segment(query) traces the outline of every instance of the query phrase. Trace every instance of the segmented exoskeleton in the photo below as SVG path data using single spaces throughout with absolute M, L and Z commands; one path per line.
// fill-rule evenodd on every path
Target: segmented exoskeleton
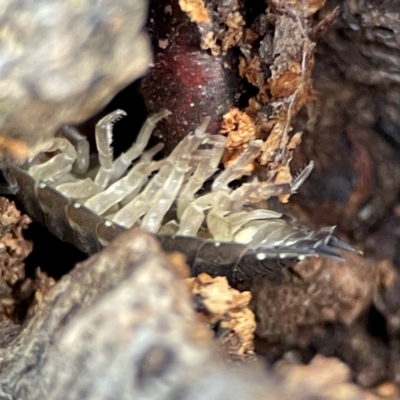
M 113 122 L 126 113 L 118 109 L 101 120 L 96 127 L 96 141 L 98 152 L 98 167 L 89 169 L 89 146 L 87 140 L 71 127 L 64 128 L 64 137 L 57 137 L 48 152 L 30 161 L 23 167 L 11 167 L 6 174 L 10 183 L 19 186 L 17 197 L 31 217 L 45 225 L 51 232 L 62 240 L 70 242 L 87 254 L 96 252 L 106 245 L 125 229 L 137 226 L 156 234 L 165 251 L 180 251 L 185 254 L 194 274 L 205 271 L 212 275 L 226 275 L 231 281 L 248 279 L 256 275 L 265 275 L 296 262 L 300 258 L 321 254 L 327 256 L 340 257 L 334 248 L 353 249 L 333 236 L 333 228 L 326 228 L 315 232 L 297 224 L 294 219 L 273 211 L 247 207 L 250 202 L 286 193 L 294 193 L 312 170 L 312 162 L 289 184 L 267 185 L 256 180 L 243 183 L 232 189 L 228 184 L 244 175 L 246 166 L 259 155 L 263 142 L 259 140 L 253 141 L 237 160 L 216 176 L 224 149 L 226 137 L 206 134 L 207 121 L 181 141 L 169 156 L 155 162 L 153 156 L 162 149 L 161 144 L 145 151 L 154 126 L 159 120 L 168 116 L 170 112 L 164 111 L 149 117 L 131 148 L 114 160 L 111 147 Z M 203 192 L 204 183 L 213 178 L 211 189 Z

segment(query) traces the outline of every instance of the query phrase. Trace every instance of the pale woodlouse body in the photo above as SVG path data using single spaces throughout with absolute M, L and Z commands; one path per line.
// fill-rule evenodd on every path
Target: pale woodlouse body
M 66 128 L 64 137 L 56 138 L 48 153 L 29 161 L 23 168 L 13 166 L 7 173 L 9 182 L 19 186 L 17 197 L 31 217 L 45 225 L 51 232 L 62 240 L 69 242 L 88 254 L 96 252 L 109 243 L 123 230 L 138 226 L 157 235 L 165 251 L 177 250 L 184 253 L 194 273 L 205 271 L 213 275 L 226 275 L 231 280 L 244 280 L 256 275 L 265 275 L 295 263 L 297 259 L 320 254 L 329 256 L 340 257 L 334 248 L 353 249 L 334 237 L 332 227 L 315 232 L 297 224 L 294 220 L 273 211 L 246 207 L 250 199 L 263 199 L 285 193 L 294 193 L 312 170 L 312 162 L 290 184 L 276 185 L 264 185 L 256 181 L 243 183 L 232 190 L 228 184 L 243 176 L 245 167 L 258 156 L 263 142 L 255 140 L 231 166 L 215 175 L 218 170 L 226 139 L 221 135 L 206 134 L 207 121 L 182 140 L 172 153 L 162 160 L 154 161 L 153 157 L 161 148 L 161 144 L 145 151 L 156 122 L 170 114 L 165 110 L 149 118 L 130 149 L 114 160 L 111 147 L 113 122 L 126 113 L 118 109 L 104 118 L 96 125 L 96 141 L 98 152 L 98 167 L 89 170 L 89 147 L 85 138 L 72 128 Z M 211 189 L 203 194 L 204 183 L 213 178 Z

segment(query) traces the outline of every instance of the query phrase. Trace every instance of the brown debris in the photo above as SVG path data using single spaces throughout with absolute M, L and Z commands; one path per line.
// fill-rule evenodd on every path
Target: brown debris
M 0 135 L 0 153 L 4 155 L 10 156 L 20 162 L 22 162 L 28 158 L 36 153 L 38 150 L 31 148 L 30 149 L 24 141 L 18 139 L 14 139 L 7 136 Z M 39 146 L 42 147 L 42 144 Z
M 289 165 L 295 149 L 300 142 L 300 134 L 292 141 L 292 120 L 303 107 L 315 99 L 311 76 L 314 66 L 315 39 L 332 23 L 335 14 L 331 13 L 314 23 L 313 16 L 324 4 L 325 0 L 315 0 L 306 6 L 300 1 L 271 1 L 266 11 L 260 11 L 258 15 L 248 15 L 246 5 L 236 0 L 228 0 L 221 3 L 215 0 L 180 0 L 179 13 L 171 2 L 174 19 L 167 20 L 164 15 L 160 25 L 174 25 L 166 33 L 153 22 L 150 26 L 155 39 L 168 37 L 175 50 L 157 53 L 153 75 L 159 74 L 156 82 L 149 78 L 144 79 L 143 91 L 147 108 L 155 112 L 156 101 L 169 104 L 178 121 L 173 128 L 171 123 L 162 121 L 168 153 L 177 136 L 182 137 L 181 130 L 188 132 L 200 123 L 199 116 L 206 108 L 212 119 L 209 128 L 210 133 L 232 131 L 231 127 L 226 127 L 226 117 L 222 119 L 222 128 L 218 129 L 222 116 L 227 113 L 229 118 L 238 119 L 248 125 L 247 119 L 252 121 L 250 130 L 245 126 L 236 128 L 228 141 L 224 161 L 225 167 L 234 161 L 252 139 L 262 139 L 265 143 L 254 167 L 249 168 L 249 172 L 255 171 L 258 178 L 266 184 L 285 184 L 293 181 Z M 212 56 L 205 64 L 194 51 L 195 47 L 211 51 Z M 241 98 L 248 102 L 248 106 L 241 109 L 231 107 Z M 165 79 L 171 70 L 182 80 L 183 84 L 175 85 L 176 78 Z M 199 80 L 212 64 L 211 73 L 207 80 Z M 250 97 L 255 91 L 240 91 L 249 84 L 259 91 Z M 160 93 L 164 79 L 170 82 L 165 93 Z M 176 93 L 175 97 L 183 100 L 179 102 L 179 109 L 175 106 L 176 100 L 166 93 Z M 181 17 L 182 9 L 188 14 L 192 24 Z M 282 202 L 288 202 L 289 195 L 279 197 Z M 168 60 L 169 52 L 180 53 L 171 55 L 172 62 Z M 152 13 L 156 16 L 158 6 L 154 6 Z M 188 65 L 196 58 L 196 67 Z M 215 110 L 223 110 L 215 119 Z M 228 53 L 234 46 L 238 51 Z M 250 24 L 246 23 L 246 19 L 254 21 Z M 147 90 L 154 85 L 155 90 Z M 202 59 L 207 54 L 202 52 Z M 191 107 L 188 113 L 188 103 Z M 238 83 L 241 79 L 243 86 Z
M 289 182 L 292 180 L 292 177 L 290 169 L 289 164 L 293 157 L 293 152 L 301 143 L 303 132 L 296 132 L 291 138 L 286 148 L 287 152 L 287 163 L 280 165 L 277 169 L 276 173 L 275 184 L 279 184 Z M 289 201 L 290 195 L 282 195 L 278 197 L 282 203 L 286 203 Z
M 260 157 L 260 161 L 261 165 L 267 164 L 269 161 L 274 167 L 272 170 L 275 184 L 281 184 L 293 181 L 292 180 L 292 175 L 290 169 L 289 164 L 293 157 L 293 152 L 301 142 L 302 132 L 298 132 L 292 136 L 286 146 L 286 159 L 284 163 L 274 163 L 273 161 L 275 154 L 276 148 L 280 147 L 282 129 L 284 129 L 278 122 L 272 130 L 264 144 L 262 149 L 262 153 Z M 282 203 L 287 203 L 291 195 L 281 195 L 279 198 Z M 268 180 L 263 183 L 268 184 Z
M 203 1 L 201 0 L 179 0 L 179 4 L 182 10 L 188 14 L 192 22 L 208 24 L 212 22 L 208 11 Z
M 350 325 L 344 325 L 339 323 L 329 324 L 326 328 L 316 332 L 310 346 L 317 353 L 329 357 L 337 357 L 347 364 L 350 368 L 352 373 L 352 379 L 359 385 L 365 388 L 371 388 L 385 381 L 392 380 L 394 377 L 393 370 L 391 366 L 391 351 L 387 344 L 381 337 L 374 335 L 374 329 L 380 329 L 383 327 L 376 325 L 377 321 L 372 312 L 370 308 Z M 371 324 L 374 324 L 373 328 L 371 331 Z
M 312 393 L 318 393 L 318 397 L 322 399 L 349 400 L 377 400 L 379 398 L 368 392 L 363 390 L 358 386 L 351 382 L 351 373 L 350 369 L 347 365 L 335 358 L 328 358 L 318 355 L 307 365 L 291 363 L 284 359 L 278 362 L 274 367 L 274 371 L 283 379 L 282 383 L 290 392 L 304 384 Z
M 308 17 L 315 13 L 322 8 L 325 4 L 327 0 L 310 0 L 305 3 L 301 0 L 269 0 L 269 3 L 272 7 L 281 12 L 285 12 L 288 7 L 294 8 L 300 11 L 304 16 Z
M 209 49 L 214 56 L 225 55 L 229 49 L 239 44 L 242 38 L 244 29 L 245 22 L 241 12 L 238 0 L 230 0 L 222 4 L 218 3 L 215 7 L 216 11 L 213 15 L 213 23 L 206 27 L 198 27 L 202 35 L 201 48 L 205 50 Z
M 313 100 L 311 74 L 314 64 L 314 44 L 304 32 L 307 32 L 309 23 L 302 12 L 300 4 L 290 4 L 279 4 L 280 13 L 277 17 L 273 42 L 273 62 L 270 67 L 271 77 L 262 81 L 263 85 L 259 92 L 270 92 L 268 103 L 272 110 L 266 118 L 261 116 L 259 121 L 263 136 L 267 137 L 259 163 L 266 166 L 268 170 L 278 172 L 283 166 L 286 171 L 284 175 L 287 182 L 291 182 L 291 178 L 288 167 L 291 157 L 288 153 L 293 151 L 293 145 L 289 151 L 288 146 L 290 140 L 291 120 L 303 106 Z M 284 183 L 281 172 L 280 177 L 280 183 Z M 263 102 L 263 98 L 260 97 L 256 100 Z
M 400 301 L 399 297 L 400 283 L 400 276 L 398 271 L 394 269 L 391 262 L 387 260 L 380 261 L 381 268 L 385 268 L 387 273 L 383 275 L 383 282 L 379 292 L 375 296 L 375 305 L 380 312 L 385 316 L 388 330 L 392 334 L 397 334 L 400 330 Z
M 331 11 L 326 14 L 323 19 L 318 22 L 312 29 L 311 34 L 310 33 L 311 38 L 317 38 L 325 34 L 333 24 L 338 16 L 339 14 L 340 7 L 338 6 Z
M 39 306 L 43 301 L 48 292 L 55 286 L 56 282 L 53 278 L 48 276 L 45 272 L 41 271 L 40 268 L 36 268 L 36 274 L 35 278 L 31 283 L 31 290 L 33 293 L 33 298 L 29 305 L 28 316 L 32 316 L 37 310 Z
M 163 39 L 165 40 L 159 39 L 158 44 L 158 46 L 162 49 L 166 49 L 168 47 L 169 43 L 168 39 Z
M 223 117 L 220 133 L 227 134 L 227 138 L 223 160 L 225 167 L 229 166 L 241 153 L 248 145 L 252 141 L 256 138 L 256 130 L 254 122 L 246 113 L 241 111 L 237 108 L 231 108 Z M 252 170 L 251 165 L 248 170 Z
M 399 387 L 393 382 L 384 382 L 372 390 L 371 392 L 377 396 L 382 399 L 394 400 L 399 398 L 400 394 Z
M 258 89 L 257 95 L 249 100 L 249 106 L 243 111 L 254 120 L 256 131 L 253 135 L 266 141 L 257 162 L 264 168 L 257 168 L 259 178 L 266 183 L 287 183 L 292 181 L 289 165 L 294 150 L 300 142 L 299 140 L 291 141 L 291 120 L 304 106 L 314 100 L 315 94 L 312 85 L 311 74 L 314 67 L 314 56 L 315 44 L 311 38 L 315 40 L 318 32 L 322 33 L 332 21 L 332 13 L 316 24 L 320 27 L 314 31 L 311 18 L 324 4 L 325 0 L 315 0 L 306 9 L 301 1 L 270 1 L 270 15 L 259 15 L 258 26 L 244 27 L 244 19 L 239 17 L 243 11 L 235 0 L 228 2 L 222 6 L 216 6 L 217 12 L 210 29 L 198 26 L 202 37 L 202 48 L 209 48 L 214 55 L 225 54 L 227 49 L 238 45 L 243 55 L 239 57 L 238 74 Z M 226 160 L 234 160 L 238 155 L 238 151 L 243 151 L 243 146 L 232 152 L 231 143 L 227 142 Z M 228 31 L 220 31 L 221 22 L 229 27 Z M 289 196 L 281 196 L 282 203 L 288 201 Z M 222 43 L 222 51 L 218 47 L 217 43 Z M 241 34 L 231 35 L 233 31 Z M 228 38 L 235 38 L 224 42 Z
M 263 72 L 261 70 L 261 62 L 260 57 L 257 55 L 249 60 L 243 57 L 240 58 L 238 68 L 240 76 L 246 78 L 248 82 L 259 88 L 260 92 L 267 96 L 266 86 L 264 84 L 264 80 L 265 80 Z M 264 99 L 267 101 L 267 98 Z
M 179 277 L 183 279 L 189 278 L 191 273 L 190 269 L 191 268 L 187 265 L 185 256 L 182 253 L 178 252 L 174 252 L 167 254 L 167 256 L 172 266 Z
M 379 265 L 356 254 L 345 253 L 345 262 L 325 257 L 317 258 L 313 257 L 298 263 L 293 269 L 302 279 L 297 278 L 292 274 L 288 274 L 280 285 L 266 280 L 258 283 L 252 292 L 255 312 L 258 318 L 257 333 L 260 337 L 273 341 L 279 341 L 306 346 L 316 332 L 320 332 L 326 323 L 333 323 L 338 322 L 348 325 L 352 324 L 371 303 L 375 293 L 387 275 L 387 265 Z
M 26 240 L 23 236 L 23 230 L 25 230 L 31 221 L 29 217 L 20 213 L 15 207 L 14 203 L 0 196 L 0 295 L 1 303 L 0 320 L 12 314 L 15 306 L 15 300 L 12 295 L 14 286 L 25 278 L 25 266 L 23 261 L 30 253 L 32 249 L 32 243 Z
M 317 123 L 308 129 L 299 150 L 295 156 L 294 163 L 300 169 L 308 159 L 315 160 L 316 168 L 304 184 L 296 199 L 300 206 L 291 205 L 293 209 L 289 212 L 299 215 L 299 207 L 309 214 L 307 223 L 310 227 L 313 221 L 318 221 L 319 226 L 336 225 L 339 230 L 357 242 L 362 242 L 390 213 L 396 201 L 400 187 L 400 165 L 398 155 L 395 149 L 369 125 L 378 123 L 378 115 L 372 122 L 368 122 L 372 115 L 375 105 L 365 89 L 361 89 L 349 82 L 341 82 L 337 79 L 321 76 L 315 82 L 316 88 L 320 94 L 313 111 L 318 117 Z M 374 252 L 379 251 L 379 246 L 375 246 Z M 378 104 L 383 100 L 383 95 Z
M 254 115 L 259 136 L 265 141 L 259 160 L 260 165 L 266 167 L 258 169 L 260 178 L 267 183 L 286 183 L 291 182 L 292 178 L 289 167 L 293 152 L 300 142 L 299 137 L 292 141 L 290 135 L 292 119 L 306 105 L 315 99 L 311 76 L 314 66 L 314 58 L 315 44 L 312 40 L 316 39 L 317 32 L 322 33 L 326 27 L 332 23 L 332 13 L 318 23 L 320 28 L 314 31 L 309 17 L 324 5 L 324 1 L 314 1 L 306 11 L 302 2 L 293 1 L 291 2 L 273 1 L 271 5 L 274 16 L 274 33 L 272 38 L 269 33 L 265 34 L 261 42 L 259 52 L 255 54 L 254 50 L 245 52 L 246 57 L 240 57 L 239 68 L 240 75 L 258 88 L 259 92 L 246 110 L 249 115 Z M 283 203 L 288 201 L 289 196 L 281 196 L 280 199 Z M 252 45 L 250 41 L 242 46 L 252 49 Z M 270 77 L 265 73 L 267 66 L 270 72 Z M 311 40 L 311 32 L 316 33 Z
M 0 302 L 1 300 L 0 322 L 9 319 L 15 322 L 20 322 L 26 315 L 30 316 L 34 314 L 37 307 L 42 301 L 47 292 L 55 285 L 55 280 L 47 275 L 46 273 L 37 268 L 35 278 L 26 277 L 24 260 L 31 253 L 33 246 L 32 242 L 24 239 L 23 232 L 31 222 L 30 218 L 26 215 L 22 215 L 20 211 L 16 209 L 15 204 L 7 199 L 0 197 Z
M 250 292 L 240 292 L 230 287 L 225 277 L 217 277 L 213 278 L 207 274 L 203 273 L 194 278 L 190 278 L 186 280 L 189 290 L 192 295 L 195 306 L 202 318 L 205 321 L 216 329 L 216 335 L 224 349 L 232 360 L 249 358 L 253 358 L 254 342 L 253 344 L 254 332 L 256 326 L 254 314 L 248 307 L 251 297 Z

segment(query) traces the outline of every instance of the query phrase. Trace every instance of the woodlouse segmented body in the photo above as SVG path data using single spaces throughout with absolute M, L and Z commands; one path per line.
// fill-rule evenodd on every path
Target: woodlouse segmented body
M 44 225 L 60 239 L 71 243 L 86 253 L 91 254 L 108 245 L 118 234 L 132 226 L 139 226 L 157 235 L 165 251 L 183 251 L 194 273 L 207 272 L 212 275 L 226 275 L 231 281 L 244 280 L 257 275 L 266 275 L 279 271 L 282 266 L 290 266 L 300 258 L 319 254 L 340 257 L 333 249 L 338 248 L 352 250 L 349 246 L 335 238 L 331 227 L 314 232 L 296 224 L 294 220 L 272 211 L 246 208 L 249 199 L 260 199 L 284 193 L 293 193 L 310 173 L 312 165 L 306 168 L 291 184 L 267 185 L 255 181 L 243 184 L 232 190 L 227 184 L 243 175 L 246 166 L 258 156 L 262 143 L 254 141 L 233 164 L 214 178 L 210 191 L 202 194 L 202 186 L 218 169 L 226 138 L 220 135 L 207 135 L 205 123 L 192 134 L 187 136 L 165 160 L 153 161 L 152 157 L 160 149 L 159 145 L 143 153 L 155 123 L 169 114 L 163 111 L 149 119 L 132 147 L 114 161 L 110 147 L 112 123 L 124 113 L 118 110 L 102 119 L 96 127 L 96 139 L 99 155 L 99 166 L 93 171 L 89 171 L 89 150 L 86 140 L 73 130 L 66 130 L 64 138 L 57 138 L 49 153 L 33 160 L 22 168 L 12 167 L 6 172 L 9 182 L 20 187 L 17 196 L 31 217 Z

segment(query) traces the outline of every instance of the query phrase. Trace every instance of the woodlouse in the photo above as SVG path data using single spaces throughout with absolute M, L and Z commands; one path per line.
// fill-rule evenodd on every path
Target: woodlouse
M 312 170 L 312 162 L 290 184 L 264 185 L 256 180 L 243 183 L 233 189 L 228 185 L 242 176 L 245 167 L 258 156 L 263 142 L 255 139 L 232 165 L 215 176 L 219 166 L 226 140 L 224 136 L 206 134 L 207 121 L 183 139 L 169 156 L 155 162 L 152 157 L 162 148 L 160 144 L 144 152 L 156 122 L 170 114 L 166 110 L 149 117 L 131 148 L 113 161 L 112 147 L 112 124 L 126 113 L 118 109 L 102 119 L 96 126 L 96 140 L 98 151 L 98 167 L 89 169 L 89 147 L 85 138 L 72 128 L 64 128 L 64 137 L 57 137 L 48 152 L 35 158 L 22 167 L 13 166 L 5 172 L 9 183 L 18 186 L 17 197 L 31 217 L 40 222 L 60 239 L 71 243 L 87 254 L 97 252 L 125 229 L 137 225 L 157 235 L 165 251 L 180 251 L 185 254 L 194 274 L 205 271 L 212 275 L 225 275 L 232 281 L 248 279 L 256 275 L 266 275 L 279 271 L 282 266 L 291 266 L 300 258 L 321 254 L 327 256 L 340 257 L 335 248 L 353 250 L 350 246 L 333 236 L 333 227 L 312 231 L 297 224 L 294 219 L 270 210 L 247 208 L 249 199 L 263 199 L 285 193 L 294 193 Z M 202 193 L 203 184 L 212 178 L 211 190 Z

